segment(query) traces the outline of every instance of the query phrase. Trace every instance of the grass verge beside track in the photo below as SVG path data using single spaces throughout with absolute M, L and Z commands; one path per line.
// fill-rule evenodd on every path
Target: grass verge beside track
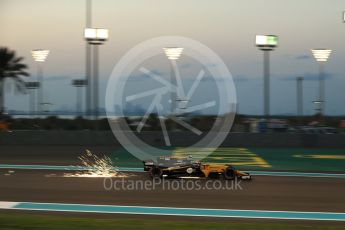
M 245 148 L 219 147 L 211 154 L 202 160 L 203 162 L 214 163 L 229 163 L 240 169 L 245 170 L 284 171 L 311 172 L 344 172 L 345 168 L 345 149 L 333 149 L 281 148 Z M 112 153 L 111 157 L 116 166 L 125 167 L 142 167 L 142 162 L 134 157 L 123 148 L 119 148 Z M 171 148 L 171 155 L 173 155 L 181 157 L 190 155 L 197 159 L 198 159 L 199 149 L 190 149 L 189 152 L 184 152 L 184 148 L 177 147 L 175 148 Z
M 319 226 L 288 224 L 264 224 L 260 223 L 252 224 L 241 223 L 211 222 L 197 221 L 199 222 L 153 220 L 131 219 L 126 219 L 122 218 L 112 219 L 83 218 L 67 217 L 58 216 L 38 215 L 20 214 L 0 214 L 0 228 L 8 230 L 23 229 L 58 229 L 56 230 L 65 229 L 85 230 L 110 229 L 186 229 L 190 230 L 197 229 L 235 229 L 242 230 L 255 229 L 259 230 L 261 229 L 288 230 L 311 229 L 315 230 L 322 229 L 336 230 L 341 229 L 345 229 L 345 227 L 337 226 Z

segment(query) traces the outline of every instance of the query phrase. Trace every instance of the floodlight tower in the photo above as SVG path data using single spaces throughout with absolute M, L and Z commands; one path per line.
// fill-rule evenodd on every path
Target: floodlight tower
M 171 114 L 172 116 L 175 112 L 176 108 L 176 100 L 177 100 L 176 96 L 176 92 L 174 92 L 173 86 L 175 85 L 176 87 L 176 77 L 174 74 L 174 62 L 175 62 L 179 59 L 182 54 L 183 50 L 183 48 L 177 47 L 167 47 L 163 49 L 167 57 L 171 62 L 171 67 L 170 78 L 172 86 L 170 97 L 171 103 Z
M 78 116 L 82 116 L 82 93 L 81 88 L 85 86 L 86 86 L 86 80 L 84 79 L 74 79 L 76 80 L 72 80 L 72 85 L 77 88 L 76 97 L 76 115 Z
M 91 116 L 92 104 L 92 98 L 91 91 L 92 91 L 91 84 L 91 46 L 88 41 L 87 43 L 86 41 L 85 52 L 85 81 L 86 85 L 85 90 L 85 111 L 87 116 Z M 92 26 L 92 0 L 85 0 L 86 15 L 85 20 L 86 18 L 86 23 L 85 28 L 91 28 Z
M 39 83 L 38 98 L 38 108 L 39 112 L 42 112 L 43 110 L 44 97 L 43 92 L 43 69 L 41 63 L 45 62 L 46 59 L 50 51 L 49 50 L 41 49 L 35 49 L 37 50 L 32 50 L 31 53 L 34 60 L 34 61 L 38 62 L 37 77 Z
M 256 45 L 259 49 L 263 51 L 264 57 L 264 66 L 263 70 L 264 78 L 264 114 L 267 119 L 270 115 L 270 62 L 269 51 L 273 51 L 276 46 L 277 48 L 278 42 L 278 37 L 275 35 L 256 35 Z
M 314 102 L 317 106 L 318 104 L 318 110 L 321 116 L 324 114 L 325 104 L 325 88 L 324 69 L 324 64 L 328 59 L 332 51 L 333 50 L 327 49 L 312 49 L 311 51 L 314 57 L 319 64 L 319 91 L 318 100 Z
M 304 77 L 300 76 L 296 78 L 296 83 L 297 83 L 296 87 L 297 97 L 296 96 L 297 104 L 297 116 L 301 119 L 303 115 L 303 78 Z
M 36 98 L 35 91 L 38 87 L 39 89 L 39 82 L 35 81 L 30 81 L 32 82 L 25 82 L 25 86 L 29 91 L 29 114 L 33 117 L 35 117 L 36 111 L 36 107 L 35 96 Z
M 94 58 L 93 69 L 93 103 L 94 115 L 96 120 L 98 119 L 99 111 L 98 105 L 99 103 L 99 92 L 98 94 L 99 86 L 99 59 L 98 46 L 104 44 L 106 40 L 107 41 L 109 37 L 109 33 L 108 29 L 94 28 L 85 28 L 84 33 L 84 37 L 87 42 L 91 45 L 93 45 L 94 49 L 93 51 L 94 55 L 93 60 Z M 88 82 L 89 85 L 92 82 Z

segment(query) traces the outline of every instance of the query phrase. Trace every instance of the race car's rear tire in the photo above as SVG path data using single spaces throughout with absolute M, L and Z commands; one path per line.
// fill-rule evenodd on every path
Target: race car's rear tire
M 235 177 L 235 172 L 233 168 L 231 167 L 227 167 L 224 171 L 223 173 L 224 179 L 229 180 L 233 180 Z
M 162 177 L 163 173 L 162 169 L 161 169 L 157 167 L 152 167 L 149 171 L 150 177 L 153 178 L 160 178 Z

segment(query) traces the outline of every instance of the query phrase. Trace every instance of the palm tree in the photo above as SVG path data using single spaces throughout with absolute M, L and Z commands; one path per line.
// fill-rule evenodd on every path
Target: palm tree
M 4 83 L 6 78 L 11 79 L 15 82 L 16 89 L 20 92 L 25 92 L 25 83 L 22 79 L 21 76 L 25 76 L 26 77 L 30 75 L 24 70 L 28 67 L 20 62 L 23 60 L 23 57 L 16 57 L 16 55 L 15 51 L 12 51 L 7 48 L 3 47 L 0 47 L 0 116 L 3 115 L 4 111 L 4 95 L 5 97 L 4 90 Z

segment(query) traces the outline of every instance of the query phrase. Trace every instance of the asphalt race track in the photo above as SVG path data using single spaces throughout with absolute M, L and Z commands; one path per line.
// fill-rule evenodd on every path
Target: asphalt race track
M 170 207 L 197 207 L 220 208 L 249 209 L 276 210 L 315 211 L 320 211 L 345 212 L 345 200 L 344 196 L 345 192 L 344 179 L 277 177 L 257 177 L 250 181 L 241 183 L 243 190 L 227 190 L 183 191 L 164 190 L 158 187 L 152 191 L 139 190 L 137 191 L 126 191 L 122 190 L 118 191 L 105 191 L 103 184 L 103 178 L 69 178 L 59 177 L 63 174 L 59 172 L 36 170 L 19 170 L 10 176 L 0 175 L 1 200 L 9 201 L 63 202 L 74 203 L 106 204 L 129 205 L 167 206 Z M 142 173 L 137 173 L 132 177 L 127 179 L 142 180 L 148 180 L 147 175 Z
M 62 177 L 63 172 L 58 172 L 42 170 L 17 170 L 11 176 L 6 176 L 2 172 L 0 178 L 1 183 L 0 188 L 2 201 L 20 201 L 59 203 L 102 204 L 127 205 L 152 206 L 179 207 L 239 209 L 262 210 L 281 210 L 304 211 L 333 212 L 345 212 L 344 204 L 345 200 L 344 196 L 345 192 L 344 179 L 280 177 L 257 176 L 251 181 L 241 183 L 242 190 L 196 190 L 184 191 L 180 190 L 164 189 L 160 186 L 151 191 L 141 190 L 127 191 L 129 190 L 118 190 L 112 189 L 108 191 L 104 188 L 104 178 L 70 178 Z M 131 177 L 124 180 L 148 180 L 147 175 L 142 173 L 136 173 Z M 207 182 L 204 179 L 202 183 Z
M 84 204 L 165 207 L 192 208 L 227 209 L 252 210 L 289 211 L 314 212 L 324 212 L 345 213 L 345 178 L 329 178 L 262 176 L 255 176 L 253 180 L 240 182 L 241 189 L 195 189 L 187 190 L 166 188 L 159 184 L 153 189 L 116 189 L 112 188 L 107 190 L 104 186 L 104 178 L 63 177 L 64 173 L 71 173 L 70 171 L 36 170 L 0 169 L 0 181 L 1 201 Z M 13 156 L 9 152 L 10 148 L 0 153 L 0 163 L 17 164 L 47 164 L 64 165 L 77 163 L 76 159 L 80 153 L 80 148 L 74 147 L 58 155 L 54 154 L 47 158 L 47 153 L 35 152 L 30 148 L 30 152 L 22 153 L 23 147 L 12 148 Z M 131 180 L 135 182 L 151 181 L 145 173 L 131 173 L 129 178 L 112 178 L 111 183 Z M 208 180 L 202 179 L 195 179 L 204 187 Z M 61 150 L 49 148 L 50 154 Z M 106 152 L 108 147 L 97 148 Z M 221 185 L 226 181 L 220 180 Z

